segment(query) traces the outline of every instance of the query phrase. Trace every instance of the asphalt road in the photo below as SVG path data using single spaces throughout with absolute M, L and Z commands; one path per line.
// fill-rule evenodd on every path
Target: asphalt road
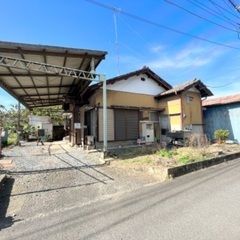
M 200 240 L 214 239 L 223 240 L 240 240 L 240 158 L 232 161 L 180 177 L 173 180 L 146 186 L 140 189 L 125 193 L 119 196 L 115 195 L 111 198 L 80 207 L 74 207 L 60 211 L 50 213 L 30 219 L 16 222 L 10 227 L 2 229 L 0 233 L 0 239 L 92 239 L 97 240 L 118 239 L 137 240 L 144 239 L 185 240 L 183 239 Z

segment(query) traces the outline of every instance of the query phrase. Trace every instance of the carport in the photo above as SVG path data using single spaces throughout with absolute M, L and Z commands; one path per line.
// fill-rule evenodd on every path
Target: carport
M 0 41 L 0 86 L 23 105 L 30 110 L 37 107 L 44 107 L 58 105 L 62 105 L 64 113 L 68 113 L 71 117 L 70 132 L 70 141 L 72 145 L 76 145 L 76 128 L 81 126 L 81 137 L 83 143 L 84 133 L 84 116 L 79 115 L 80 109 L 83 109 L 88 103 L 82 97 L 85 92 L 92 81 L 103 82 L 103 102 L 105 102 L 103 109 L 105 111 L 104 118 L 104 126 L 106 130 L 106 76 L 102 74 L 98 74 L 95 70 L 108 52 L 102 51 L 90 50 L 71 48 L 30 44 L 7 42 Z M 103 150 L 106 151 L 107 147 L 107 135 L 105 131 L 104 145 Z

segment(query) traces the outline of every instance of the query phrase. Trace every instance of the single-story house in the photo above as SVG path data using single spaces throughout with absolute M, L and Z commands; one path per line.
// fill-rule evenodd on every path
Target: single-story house
M 107 80 L 107 135 L 108 141 L 124 141 L 141 139 L 145 139 L 145 143 L 157 141 L 167 142 L 166 132 L 186 129 L 195 132 L 203 132 L 203 121 L 201 99 L 213 95 L 200 80 L 195 79 L 189 82 L 173 87 L 168 83 L 147 67 L 143 67 L 142 69 L 132 72 Z M 80 115 L 84 114 L 85 118 L 81 125 L 85 125 L 87 129 L 87 134 L 95 137 L 96 141 L 100 142 L 103 141 L 103 111 L 102 84 L 96 84 L 89 87 L 83 96 L 83 101 L 89 103 L 81 108 Z
M 240 94 L 234 94 L 236 95 L 232 95 L 218 98 L 210 99 L 208 99 L 203 101 L 202 100 L 205 131 L 212 140 L 213 140 L 214 136 L 214 131 L 218 129 L 224 129 L 229 130 L 229 139 L 231 140 L 235 140 L 239 142 L 240 142 L 240 126 L 239 122 L 240 112 Z

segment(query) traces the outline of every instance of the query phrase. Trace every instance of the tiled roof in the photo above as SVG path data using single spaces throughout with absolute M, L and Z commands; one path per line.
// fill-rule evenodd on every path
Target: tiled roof
M 155 96 L 156 99 L 159 99 L 170 95 L 177 94 L 183 91 L 185 91 L 193 87 L 200 91 L 201 97 L 206 97 L 214 95 L 212 93 L 200 80 L 195 79 L 188 82 L 183 83 L 175 86 L 171 89 L 167 91 L 161 93 Z
M 202 106 L 205 106 L 220 105 L 232 103 L 240 102 L 240 94 L 234 94 L 236 95 L 232 95 L 218 98 L 210 99 L 209 99 L 202 101 Z

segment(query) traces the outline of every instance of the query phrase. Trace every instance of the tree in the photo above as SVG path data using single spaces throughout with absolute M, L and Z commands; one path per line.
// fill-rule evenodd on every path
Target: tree
M 36 131 L 36 128 L 34 131 L 34 127 L 29 124 L 29 115 L 31 114 L 39 116 L 50 116 L 52 120 L 53 125 L 63 125 L 65 119 L 62 115 L 62 111 L 61 106 L 46 107 L 36 108 L 31 111 L 31 112 L 26 108 L 24 107 L 18 108 L 18 104 L 14 104 L 16 105 L 11 105 L 10 109 L 6 109 L 3 105 L 0 105 L 0 113 L 2 116 L 2 126 L 4 129 L 8 129 L 9 136 L 16 138 L 16 144 L 18 144 L 20 139 L 20 138 L 27 139 L 31 132 Z
M 6 110 L 4 111 L 2 111 L 2 120 L 3 124 L 2 124 L 4 129 L 8 129 L 8 133 L 12 138 L 16 138 L 16 144 L 20 143 L 19 142 L 19 137 L 23 137 L 26 136 L 29 131 L 31 127 L 29 125 L 28 120 L 29 110 L 25 109 L 27 108 L 23 108 L 17 109 L 19 108 L 18 104 L 14 104 L 16 105 L 10 105 L 10 109 L 3 108 Z
M 63 125 L 65 120 L 65 119 L 62 115 L 62 107 L 58 105 L 56 106 L 46 107 L 34 108 L 32 112 L 33 115 L 40 116 L 50 116 L 52 120 L 53 125 Z

